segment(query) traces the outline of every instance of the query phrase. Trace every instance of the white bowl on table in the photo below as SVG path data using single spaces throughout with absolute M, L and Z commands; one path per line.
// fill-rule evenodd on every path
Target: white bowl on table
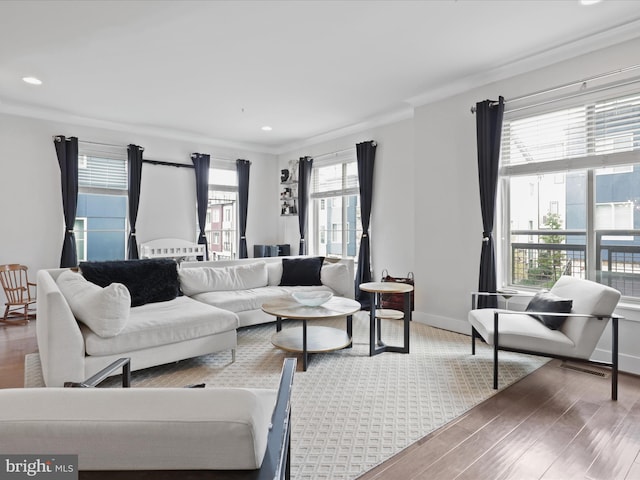
M 310 292 L 294 292 L 290 295 L 299 303 L 306 306 L 319 306 L 325 303 L 331 299 L 334 293 L 322 291 L 312 291 Z

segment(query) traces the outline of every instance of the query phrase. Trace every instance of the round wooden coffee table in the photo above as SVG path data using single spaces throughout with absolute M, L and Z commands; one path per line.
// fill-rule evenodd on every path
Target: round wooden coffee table
M 313 307 L 302 305 L 289 296 L 268 302 L 262 305 L 262 310 L 266 313 L 276 317 L 276 333 L 270 338 L 273 345 L 284 350 L 303 354 L 303 370 L 307 371 L 308 353 L 318 353 L 332 351 L 350 347 L 352 343 L 352 315 L 361 309 L 360 303 L 351 299 L 339 297 L 333 297 L 322 305 Z M 307 326 L 307 320 L 317 320 L 338 318 L 346 316 L 347 324 L 346 331 L 331 327 L 323 326 Z M 293 319 L 302 320 L 302 326 L 282 329 L 282 319 Z

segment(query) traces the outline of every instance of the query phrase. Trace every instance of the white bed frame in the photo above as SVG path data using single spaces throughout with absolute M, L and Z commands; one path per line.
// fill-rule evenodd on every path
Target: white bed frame
M 205 255 L 205 245 L 181 239 L 167 238 L 162 239 L 158 239 L 140 244 L 139 255 L 141 259 L 158 258 L 164 258 L 187 259 Z

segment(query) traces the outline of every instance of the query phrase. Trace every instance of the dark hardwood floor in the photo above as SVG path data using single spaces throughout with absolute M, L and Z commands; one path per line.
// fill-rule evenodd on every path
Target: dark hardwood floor
M 562 368 L 561 362 L 554 360 L 512 386 L 502 391 L 455 420 L 430 434 L 364 475 L 359 480 L 399 479 L 520 480 L 540 479 L 549 480 L 586 479 L 593 480 L 640 480 L 640 377 L 621 373 L 619 384 L 619 401 L 610 401 L 610 379 Z M 35 321 L 25 326 L 0 326 L 0 388 L 23 387 L 24 354 L 36 352 Z
M 358 480 L 396 479 L 519 480 L 615 479 L 640 480 L 640 377 L 621 373 L 619 380 L 619 401 L 610 401 L 610 379 L 562 368 L 560 360 L 553 360 L 533 373 L 474 408 L 464 415 L 428 435 L 402 452 L 362 476 Z
M 34 320 L 25 325 L 6 325 L 0 322 L 0 388 L 24 387 L 24 355 L 37 351 L 36 334 L 36 325 Z

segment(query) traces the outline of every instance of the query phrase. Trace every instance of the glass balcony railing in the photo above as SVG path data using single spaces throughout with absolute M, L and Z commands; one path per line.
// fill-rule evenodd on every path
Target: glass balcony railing
M 541 288 L 550 288 L 561 275 L 569 275 L 588 279 L 588 252 L 586 244 L 586 232 L 577 230 L 519 230 L 511 232 L 511 284 L 518 286 L 529 286 Z M 640 230 L 598 230 L 595 234 L 595 281 L 617 289 L 625 296 L 640 297 Z
M 598 230 L 596 234 L 596 281 L 617 289 L 625 296 L 640 297 L 640 230 Z
M 565 274 L 585 278 L 586 272 L 586 233 L 582 231 L 552 230 L 520 230 L 511 232 L 512 237 L 511 250 L 511 276 L 513 285 L 531 286 L 541 288 L 550 288 L 561 275 Z

